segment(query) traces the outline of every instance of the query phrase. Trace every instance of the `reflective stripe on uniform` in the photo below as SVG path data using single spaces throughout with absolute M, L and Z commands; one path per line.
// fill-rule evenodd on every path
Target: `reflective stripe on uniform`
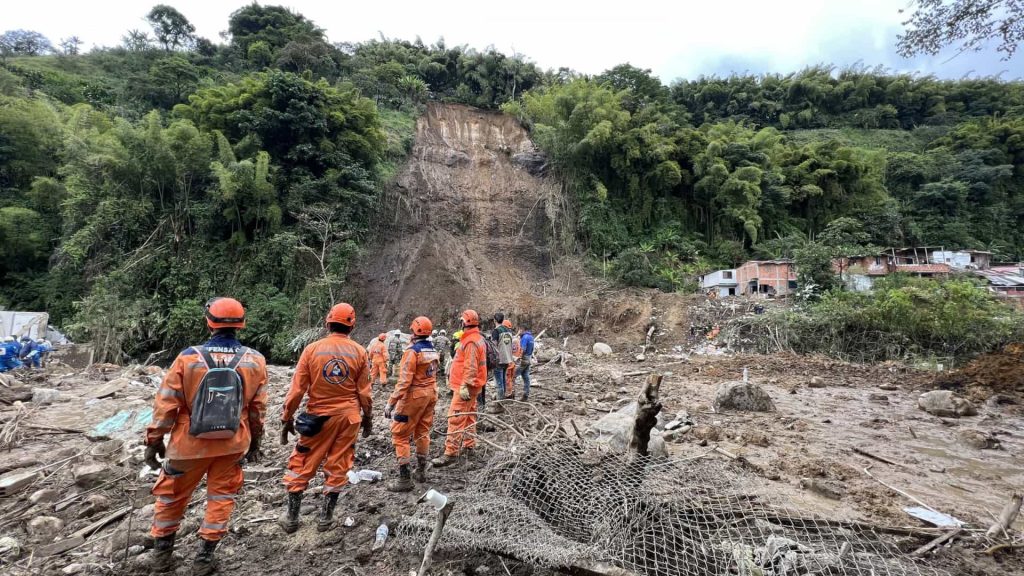
M 201 524 L 201 528 L 212 530 L 222 530 L 226 529 L 227 525 L 226 523 L 210 523 L 204 522 Z
M 291 470 L 292 469 L 289 469 L 285 471 L 285 475 L 288 477 L 293 478 L 303 478 L 303 475 L 300 474 Z
M 181 520 L 180 518 L 175 520 L 154 520 L 153 525 L 158 528 L 171 528 L 176 527 L 180 524 Z
M 235 500 L 236 496 L 231 494 L 213 495 L 207 495 L 207 500 L 223 501 L 226 500 Z
M 184 398 L 183 392 L 168 388 L 161 388 L 157 391 L 159 396 L 169 397 Z

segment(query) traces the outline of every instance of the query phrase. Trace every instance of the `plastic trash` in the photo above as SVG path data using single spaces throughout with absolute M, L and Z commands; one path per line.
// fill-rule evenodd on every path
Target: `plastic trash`
M 353 517 L 346 517 L 346 518 L 343 523 L 343 526 L 347 527 L 351 527 L 355 525 L 355 521 Z
M 361 482 L 375 482 L 381 480 L 383 476 L 381 472 L 367 469 L 357 471 L 351 470 L 347 473 L 347 477 L 350 484 L 357 484 Z
M 142 468 L 138 475 L 138 480 L 142 481 L 150 477 L 155 477 L 160 475 L 160 471 L 151 469 L 147 464 L 143 464 Z
M 424 495 L 422 499 L 428 503 L 437 510 L 439 511 L 447 504 L 448 498 L 445 494 L 439 492 L 433 489 L 429 489 Z
M 389 529 L 386 524 L 382 523 L 376 530 L 376 534 L 375 541 L 373 545 L 372 550 L 377 550 L 383 547 L 387 540 L 389 533 Z

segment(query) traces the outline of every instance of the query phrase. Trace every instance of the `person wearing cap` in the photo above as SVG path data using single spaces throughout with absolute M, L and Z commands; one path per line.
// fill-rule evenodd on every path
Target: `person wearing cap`
M 206 303 L 205 317 L 212 336 L 205 344 L 185 349 L 176 357 L 156 393 L 152 422 L 145 431 L 145 462 L 153 469 L 162 469 L 151 493 L 156 497 L 151 534 L 154 539 L 153 572 L 168 572 L 174 569 L 173 549 L 177 531 L 194 492 L 202 480 L 206 477 L 206 512 L 199 530 L 200 548 L 193 565 L 193 574 L 200 575 L 214 573 L 216 566 L 214 553 L 219 541 L 226 535 L 235 497 L 243 484 L 242 460 L 258 461 L 267 401 L 267 372 L 265 359 L 258 351 L 240 345 L 236 331 L 245 327 L 245 310 L 241 303 L 232 298 L 215 298 Z M 241 409 L 236 430 L 213 438 L 194 435 L 191 424 L 194 405 L 201 401 L 197 394 L 208 372 L 226 366 L 235 372 L 241 384 Z M 165 446 L 164 435 L 170 433 L 170 442 Z M 156 457 L 167 457 L 161 464 Z
M 466 309 L 461 316 L 463 329 L 460 343 L 451 366 L 449 385 L 456 393 L 453 397 L 448 414 L 448 434 L 443 455 L 431 461 L 434 466 L 439 468 L 451 465 L 465 449 L 474 449 L 476 445 L 477 399 L 487 382 L 487 352 L 480 329 L 480 320 L 477 311 Z
M 385 418 L 392 420 L 391 430 L 399 467 L 399 477 L 387 485 L 387 490 L 395 492 L 407 492 L 414 488 L 413 479 L 425 483 L 431 432 L 437 396 L 437 377 L 440 357 L 431 340 L 432 323 L 428 317 L 420 316 L 411 323 L 412 343 L 405 351 L 400 362 L 399 379 L 384 411 Z M 411 473 L 410 466 L 412 461 L 410 441 L 415 444 L 417 463 L 415 475 Z
M 282 480 L 288 493 L 287 508 L 279 523 L 286 533 L 295 532 L 299 526 L 299 515 L 304 491 L 322 464 L 324 473 L 323 498 L 318 520 L 318 530 L 325 531 L 331 528 L 339 493 L 348 481 L 347 475 L 354 462 L 356 442 L 361 425 L 364 438 L 370 435 L 372 428 L 372 399 L 368 355 L 365 349 L 349 337 L 357 319 L 352 305 L 341 303 L 332 307 L 326 318 L 329 335 L 306 346 L 299 359 L 283 406 L 281 443 L 287 445 L 289 434 L 299 434 Z M 308 396 L 306 411 L 296 417 L 296 413 L 303 399 Z

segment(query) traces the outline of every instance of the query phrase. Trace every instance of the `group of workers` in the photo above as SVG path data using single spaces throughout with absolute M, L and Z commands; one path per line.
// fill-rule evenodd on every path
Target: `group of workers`
M 15 369 L 24 366 L 32 368 L 42 368 L 49 354 L 53 349 L 51 342 L 42 338 L 34 339 L 26 335 L 19 341 L 12 336 L 6 336 L 0 344 L 0 373 Z
M 387 385 L 389 372 L 398 377 L 382 414 L 390 422 L 398 473 L 386 486 L 389 491 L 406 492 L 425 480 L 429 464 L 438 469 L 453 464 L 464 452 L 475 449 L 478 402 L 486 399 L 485 390 L 490 374 L 495 380 L 497 399 L 512 397 L 511 384 L 518 375 L 524 380 L 523 399 L 528 399 L 534 339 L 528 328 L 513 334 L 511 323 L 500 313 L 494 315 L 494 328 L 485 339 L 477 311 L 467 309 L 460 314 L 460 329 L 449 339 L 445 330 L 435 331 L 429 318 L 421 316 L 412 321 L 408 346 L 401 341 L 401 334 L 380 334 L 366 350 L 349 336 L 357 323 L 353 306 L 342 303 L 332 306 L 325 319 L 327 335 L 305 347 L 297 363 L 280 418 L 280 443 L 287 446 L 292 435 L 297 435 L 282 480 L 287 496 L 286 510 L 278 522 L 286 534 L 299 529 L 302 496 L 321 467 L 324 477 L 317 530 L 331 530 L 339 494 L 349 480 L 360 430 L 364 439 L 373 432 L 372 383 Z M 206 343 L 183 350 L 175 359 L 156 394 L 153 418 L 145 433 L 145 463 L 161 472 L 152 492 L 156 498 L 152 527 L 154 572 L 174 571 L 174 544 L 178 528 L 195 489 L 206 477 L 206 511 L 199 531 L 200 547 L 193 564 L 192 574 L 209 575 L 216 569 L 215 549 L 228 530 L 228 521 L 243 481 L 242 462 L 258 462 L 267 404 L 267 368 L 262 354 L 239 343 L 237 332 L 245 326 L 245 308 L 233 298 L 213 298 L 204 307 L 211 338 Z M 428 461 L 440 375 L 452 392 L 443 455 Z M 398 341 L 399 358 L 392 361 L 392 343 Z

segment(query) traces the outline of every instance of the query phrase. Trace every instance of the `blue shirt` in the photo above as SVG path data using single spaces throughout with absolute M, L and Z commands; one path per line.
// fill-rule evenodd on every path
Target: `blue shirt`
M 534 337 L 528 330 L 523 332 L 520 338 L 520 347 L 521 347 L 523 356 L 527 356 L 532 357 L 534 350 Z

